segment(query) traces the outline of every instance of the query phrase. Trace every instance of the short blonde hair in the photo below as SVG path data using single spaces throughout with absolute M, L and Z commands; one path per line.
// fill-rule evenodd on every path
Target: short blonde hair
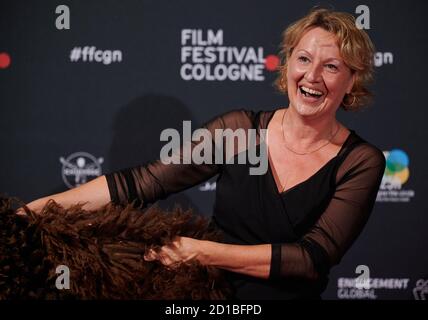
M 366 105 L 371 99 L 372 95 L 367 87 L 373 78 L 374 45 L 365 31 L 357 28 L 355 19 L 351 14 L 342 12 L 336 12 L 328 9 L 318 8 L 314 8 L 309 14 L 292 24 L 283 32 L 281 46 L 281 50 L 279 54 L 280 60 L 280 64 L 278 69 L 279 75 L 275 82 L 276 88 L 282 93 L 287 95 L 287 76 L 288 60 L 300 40 L 307 31 L 314 28 L 319 27 L 333 34 L 337 37 L 340 53 L 345 63 L 355 75 L 355 81 L 350 94 L 346 94 L 342 102 L 342 107 L 346 110 L 357 110 Z

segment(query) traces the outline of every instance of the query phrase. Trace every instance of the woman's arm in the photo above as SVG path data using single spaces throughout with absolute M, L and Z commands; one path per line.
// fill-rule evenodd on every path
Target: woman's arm
M 85 203 L 83 207 L 84 209 L 91 210 L 106 204 L 110 201 L 110 195 L 105 176 L 103 175 L 80 186 L 64 192 L 40 198 L 29 203 L 27 205 L 32 211 L 39 213 L 40 211 L 50 199 L 65 207 L 67 207 L 73 204 L 81 203 Z M 25 214 L 23 208 L 19 208 L 17 211 L 18 214 Z
M 252 125 L 252 113 L 244 110 L 235 110 L 223 114 L 214 118 L 207 122 L 200 128 L 208 131 L 208 139 L 203 138 L 190 141 L 182 142 L 178 150 L 174 150 L 173 154 L 178 163 L 170 163 L 166 164 L 160 160 L 153 161 L 143 165 L 118 171 L 106 175 L 107 182 L 111 195 L 112 202 L 119 204 L 135 203 L 135 205 L 144 207 L 157 201 L 166 198 L 170 195 L 180 192 L 210 179 L 220 172 L 222 167 L 223 162 L 216 163 L 217 158 L 217 151 L 223 152 L 221 159 L 225 157 L 223 149 L 220 145 L 216 145 L 215 139 L 217 130 L 222 130 L 229 129 L 233 131 L 240 129 L 248 130 Z M 188 160 L 188 155 L 192 154 L 196 146 L 199 151 L 204 149 L 204 154 L 208 157 L 210 161 L 199 163 L 195 163 L 192 158 Z M 225 135 L 224 140 L 229 136 Z
M 271 244 L 251 245 L 241 245 L 225 244 L 211 241 L 201 240 L 185 237 L 178 237 L 170 244 L 162 247 L 160 252 L 151 251 L 145 256 L 145 260 L 149 261 L 158 260 L 167 266 L 172 266 L 178 262 L 186 262 L 193 259 L 197 260 L 203 265 L 218 267 L 226 270 L 255 277 L 267 279 L 270 273 L 271 257 Z
M 302 277 L 308 279 L 316 279 L 321 275 L 327 273 L 331 266 L 336 265 L 361 232 L 372 210 L 385 167 L 385 160 L 382 154 L 375 150 L 366 148 L 354 153 L 349 163 L 349 167 L 338 183 L 336 191 L 329 205 L 313 227 L 295 243 L 250 245 L 232 245 L 186 238 L 178 238 L 171 245 L 163 246 L 158 254 L 152 251 L 148 253 L 146 260 L 159 260 L 164 264 L 168 266 L 178 262 L 185 262 L 192 259 L 196 259 L 205 265 L 211 265 L 231 271 L 261 278 L 294 277 Z
M 238 245 L 226 244 L 210 241 L 206 241 L 201 245 L 200 264 L 221 268 L 226 270 L 251 276 L 266 279 L 270 276 L 271 256 L 271 244 L 251 245 Z
M 41 198 L 29 203 L 28 207 L 36 212 L 40 211 L 50 198 L 66 207 L 78 203 L 85 203 L 84 209 L 94 209 L 111 201 L 117 204 L 125 205 L 131 203 L 146 205 L 165 198 L 171 194 L 184 190 L 207 180 L 219 172 L 220 166 L 212 163 L 204 164 L 164 164 L 159 160 L 139 166 L 121 170 L 104 175 L 76 188 L 60 193 Z M 233 130 L 240 128 L 248 129 L 251 124 L 250 113 L 243 110 L 235 110 L 216 117 L 204 124 L 203 128 L 209 130 L 212 136 L 215 137 L 215 130 L 229 128 Z M 192 142 L 191 148 L 203 143 L 211 146 L 210 150 L 215 150 L 214 140 Z M 20 208 L 17 213 L 24 213 L 24 209 Z M 183 153 L 179 152 L 181 159 Z

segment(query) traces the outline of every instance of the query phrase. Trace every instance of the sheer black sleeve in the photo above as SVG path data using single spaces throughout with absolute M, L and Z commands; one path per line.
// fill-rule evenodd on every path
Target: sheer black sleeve
M 361 232 L 368 219 L 376 200 L 377 192 L 383 176 L 385 167 L 385 159 L 382 152 L 369 144 L 365 143 L 352 150 L 338 169 L 336 180 L 336 188 L 332 200 L 315 225 L 297 242 L 290 244 L 272 244 L 271 277 L 287 277 L 291 276 L 302 277 L 315 280 L 321 275 L 326 274 L 332 266 L 337 264 Z
M 142 204 L 143 207 L 158 200 L 166 198 L 171 194 L 176 193 L 196 185 L 211 178 L 221 171 L 221 164 L 215 164 L 215 150 L 216 146 L 214 142 L 215 132 L 216 129 L 226 129 L 249 128 L 252 124 L 251 116 L 252 112 L 244 110 L 236 110 L 221 115 L 209 121 L 202 126 L 210 132 L 212 139 L 201 138 L 198 142 L 192 141 L 190 144 L 182 143 L 179 150 L 177 150 L 173 153 L 180 159 L 180 164 L 166 164 L 159 159 L 143 165 L 106 174 L 107 181 L 111 199 L 116 204 L 125 204 L 135 202 L 136 206 Z M 211 163 L 195 164 L 192 159 L 189 164 L 184 164 L 184 155 L 188 154 L 186 147 L 192 150 L 197 146 L 202 149 L 204 146 L 200 144 L 211 144 L 212 155 L 212 159 Z

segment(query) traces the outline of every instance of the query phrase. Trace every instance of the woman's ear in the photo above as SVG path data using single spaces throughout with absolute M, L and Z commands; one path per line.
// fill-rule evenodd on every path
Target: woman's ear
M 351 80 L 347 88 L 346 93 L 349 94 L 351 92 L 356 80 L 356 72 L 353 72 L 351 76 Z

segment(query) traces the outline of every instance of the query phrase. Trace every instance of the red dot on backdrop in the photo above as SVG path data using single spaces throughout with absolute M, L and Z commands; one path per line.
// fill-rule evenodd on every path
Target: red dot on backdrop
M 279 64 L 279 58 L 275 55 L 270 55 L 265 58 L 265 66 L 267 70 L 271 71 L 275 71 L 277 68 Z
M 0 68 L 7 68 L 10 64 L 11 60 L 9 54 L 3 52 L 1 53 L 0 54 Z

